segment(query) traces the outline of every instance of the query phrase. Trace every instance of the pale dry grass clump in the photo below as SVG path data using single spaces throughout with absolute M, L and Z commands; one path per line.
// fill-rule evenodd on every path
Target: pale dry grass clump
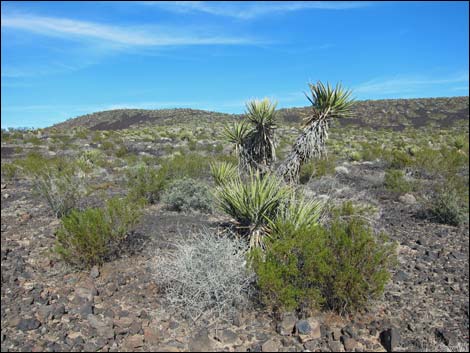
M 246 256 L 247 246 L 244 241 L 229 234 L 215 234 L 206 230 L 177 239 L 172 243 L 174 250 L 156 253 L 153 267 L 157 284 L 162 289 L 165 302 L 175 311 L 192 320 L 195 324 L 200 322 L 204 319 L 211 321 L 215 320 L 230 319 L 235 313 L 249 305 L 248 299 L 254 276 L 246 268 Z

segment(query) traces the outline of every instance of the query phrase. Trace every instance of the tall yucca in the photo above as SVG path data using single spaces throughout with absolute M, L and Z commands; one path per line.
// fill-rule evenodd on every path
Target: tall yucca
M 268 233 L 267 225 L 269 221 L 274 219 L 280 205 L 290 195 L 290 188 L 285 185 L 281 179 L 274 175 L 268 174 L 263 175 L 258 171 L 250 171 L 245 181 L 239 176 L 221 184 L 216 188 L 215 195 L 221 209 L 236 220 L 241 230 L 249 237 L 250 247 L 264 247 L 264 238 Z
M 351 91 L 345 89 L 338 83 L 334 89 L 327 83 L 326 87 L 321 81 L 316 84 L 309 84 L 311 96 L 306 95 L 312 106 L 311 112 L 304 122 L 304 128 L 294 144 L 292 149 L 286 159 L 280 167 L 279 172 L 287 182 L 297 182 L 299 178 L 300 168 L 307 161 L 312 158 L 326 156 L 326 141 L 328 137 L 328 120 L 335 118 L 342 118 L 351 114 L 351 108 L 354 102 L 351 96 Z
M 251 128 L 244 139 L 241 150 L 241 158 L 245 161 L 247 166 L 264 172 L 268 171 L 275 160 L 275 148 L 274 131 L 276 127 L 275 122 L 276 115 L 275 111 L 277 104 L 266 98 L 262 100 L 255 100 L 249 101 L 246 105 L 246 110 L 245 117 L 250 124 Z
M 237 122 L 227 127 L 224 127 L 224 131 L 223 133 L 228 142 L 233 143 L 235 147 L 236 154 L 239 156 L 242 147 L 245 139 L 250 131 L 250 128 L 246 121 L 240 121 L 242 122 Z

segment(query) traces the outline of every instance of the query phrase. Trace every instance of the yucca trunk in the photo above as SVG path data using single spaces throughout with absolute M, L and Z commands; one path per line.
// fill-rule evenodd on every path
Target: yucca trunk
M 326 143 L 328 136 L 328 125 L 327 114 L 324 114 L 304 128 L 302 132 L 297 139 L 285 160 L 279 168 L 279 173 L 287 183 L 297 183 L 299 180 L 301 166 L 306 162 L 313 158 L 317 158 L 325 156 L 327 154 Z

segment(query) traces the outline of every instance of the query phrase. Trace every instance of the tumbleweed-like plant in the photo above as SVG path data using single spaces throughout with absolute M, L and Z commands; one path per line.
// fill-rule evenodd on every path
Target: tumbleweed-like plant
M 326 87 L 321 81 L 316 84 L 309 84 L 311 96 L 306 95 L 312 105 L 311 113 L 305 119 L 303 131 L 298 137 L 286 159 L 279 168 L 279 174 L 282 175 L 287 182 L 298 182 L 299 178 L 300 168 L 304 163 L 312 158 L 326 156 L 326 141 L 328 137 L 328 126 L 329 120 L 336 118 L 342 118 L 351 114 L 351 108 L 354 102 L 351 96 L 351 91 L 345 89 L 338 83 L 334 89 L 327 83 Z

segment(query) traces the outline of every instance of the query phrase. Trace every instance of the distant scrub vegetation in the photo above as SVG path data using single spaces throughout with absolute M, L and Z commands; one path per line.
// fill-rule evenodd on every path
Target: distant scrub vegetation
M 207 316 L 225 317 L 242 308 L 247 308 L 253 296 L 274 310 L 333 310 L 342 314 L 366 308 L 370 300 L 380 297 L 396 262 L 396 246 L 384 233 L 376 232 L 369 220 L 370 207 L 350 202 L 312 198 L 305 187 L 319 180 L 330 180 L 339 175 L 338 163 L 379 165 L 385 173 L 376 186 L 384 194 L 398 198 L 401 194 L 413 193 L 421 205 L 423 215 L 437 222 L 458 226 L 468 221 L 468 132 L 419 134 L 406 127 L 410 123 L 421 124 L 419 112 L 424 108 L 424 100 L 369 102 L 353 102 L 350 91 L 340 86 L 309 84 L 309 108 L 276 110 L 276 103 L 266 99 L 247 102 L 245 114 L 234 116 L 210 112 L 199 113 L 189 109 L 152 111 L 120 110 L 97 113 L 66 122 L 44 132 L 29 130 L 2 130 L 2 143 L 19 142 L 10 153 L 23 157 L 12 162 L 2 163 L 2 179 L 7 181 L 26 176 L 60 222 L 56 235 L 55 252 L 66 262 L 80 268 L 87 268 L 115 258 L 146 208 L 159 207 L 178 212 L 198 212 L 225 216 L 231 232 L 221 233 L 209 230 L 175 240 L 173 250 L 156 254 L 154 270 L 166 302 L 196 322 Z M 465 101 L 438 99 L 430 112 L 431 118 L 445 110 L 449 112 L 441 123 L 461 115 Z M 126 188 L 113 198 L 95 191 L 109 189 L 117 184 Z M 72 155 L 77 139 L 90 143 L 86 148 Z M 349 123 L 364 127 L 368 121 L 374 129 L 339 129 Z M 120 176 L 116 181 L 96 178 L 115 172 Z M 406 111 L 403 121 L 384 117 Z M 99 207 L 86 207 L 89 195 Z M 60 127 L 73 129 L 66 133 Z M 34 147 L 42 152 L 29 152 Z

